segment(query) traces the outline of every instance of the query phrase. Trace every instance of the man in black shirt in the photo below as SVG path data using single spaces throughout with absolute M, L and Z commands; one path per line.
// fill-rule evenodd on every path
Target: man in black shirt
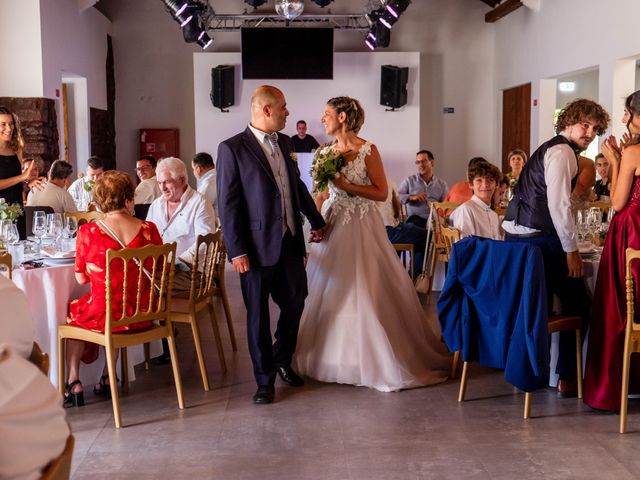
M 296 125 L 297 135 L 291 136 L 291 142 L 293 146 L 293 152 L 311 152 L 319 147 L 319 144 L 316 139 L 312 136 L 306 134 L 307 128 L 307 123 L 303 120 L 299 120 Z

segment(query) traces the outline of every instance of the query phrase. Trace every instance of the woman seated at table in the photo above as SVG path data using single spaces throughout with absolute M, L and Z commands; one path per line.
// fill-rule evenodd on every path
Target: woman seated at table
M 135 188 L 129 176 L 123 172 L 108 171 L 98 178 L 93 189 L 93 197 L 101 211 L 107 215 L 101 222 L 88 223 L 80 227 L 77 237 L 75 273 L 77 281 L 81 284 L 91 283 L 91 292 L 77 300 L 72 301 L 69 306 L 69 315 L 67 320 L 69 324 L 95 331 L 104 331 L 106 314 L 105 310 L 106 250 L 111 249 L 121 249 L 121 242 L 128 248 L 137 248 L 152 244 L 159 245 L 163 243 L 155 224 L 137 219 L 133 216 Z M 86 364 L 96 360 L 98 356 L 98 345 L 75 340 L 67 340 L 67 358 L 68 372 L 65 405 L 80 406 L 84 404 L 83 387 L 79 379 L 79 368 L 81 358 Z M 128 271 L 128 297 L 133 305 L 127 305 L 127 310 L 134 310 L 139 272 L 135 266 L 130 265 Z M 111 281 L 113 285 L 122 285 L 124 281 L 122 262 L 114 262 L 111 267 Z M 100 382 L 94 386 L 94 394 L 109 394 L 107 369 L 105 364 Z M 115 288 L 112 307 L 116 319 L 122 312 L 122 291 Z M 115 328 L 114 332 L 145 328 L 149 325 L 135 324 L 128 326 Z M 150 288 L 150 283 L 146 282 L 145 288 Z M 142 298 L 149 294 L 143 292 Z

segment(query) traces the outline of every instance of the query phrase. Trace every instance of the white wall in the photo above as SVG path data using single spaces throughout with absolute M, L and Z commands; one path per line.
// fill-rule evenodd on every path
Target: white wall
M 538 99 L 542 80 L 561 76 L 566 73 L 592 68 L 599 68 L 598 98 L 593 98 L 609 111 L 618 110 L 624 95 L 613 94 L 614 76 L 616 60 L 637 56 L 640 52 L 640 37 L 637 33 L 636 11 L 638 7 L 637 0 L 617 0 L 613 2 L 603 2 L 599 0 L 542 0 L 539 14 L 522 7 L 496 23 L 495 48 L 495 81 L 496 91 L 532 81 L 532 99 Z M 532 108 L 531 150 L 549 137 L 539 135 L 538 122 L 545 124 L 552 122 L 552 118 L 538 118 L 541 106 Z M 613 122 L 619 123 L 621 118 L 612 118 Z M 496 135 L 496 149 L 500 139 Z M 541 108 L 547 112 L 552 109 Z
M 360 135 L 376 144 L 381 154 L 388 176 L 398 182 L 414 171 L 413 161 L 415 152 L 419 149 L 420 118 L 419 109 L 419 52 L 364 52 L 360 53 L 334 53 L 334 80 L 240 80 L 240 53 L 194 53 L 195 146 L 197 151 L 207 151 L 216 158 L 218 144 L 223 140 L 244 130 L 250 118 L 250 98 L 256 87 L 265 83 L 274 85 L 281 89 L 285 94 L 290 115 L 284 133 L 291 135 L 295 134 L 295 122 L 300 119 L 307 120 L 308 130 L 321 144 L 331 139 L 325 134 L 320 121 L 327 100 L 333 96 L 345 95 L 357 98 L 365 109 L 365 122 Z M 381 65 L 409 66 L 408 104 L 401 109 L 391 112 L 379 104 Z M 236 65 L 235 103 L 226 114 L 214 108 L 209 98 L 211 87 L 211 68 L 221 64 Z
M 42 58 L 40 24 L 40 0 L 23 0 L 19 2 L 7 0 L 2 0 L 0 8 L 0 43 L 3 47 L 2 59 L 4 64 L 0 76 L 0 96 L 17 97 L 38 97 L 43 95 L 42 72 Z

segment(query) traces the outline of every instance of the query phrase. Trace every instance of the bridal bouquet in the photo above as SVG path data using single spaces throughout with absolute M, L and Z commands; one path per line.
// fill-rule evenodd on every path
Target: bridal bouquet
M 22 209 L 18 203 L 9 204 L 4 201 L 4 199 L 0 199 L 0 220 L 7 220 L 14 221 L 23 214 Z
M 344 159 L 341 153 L 337 152 L 330 146 L 326 146 L 323 148 L 319 148 L 314 155 L 310 174 L 314 181 L 316 191 L 321 192 L 327 188 L 329 180 L 338 176 L 344 164 Z

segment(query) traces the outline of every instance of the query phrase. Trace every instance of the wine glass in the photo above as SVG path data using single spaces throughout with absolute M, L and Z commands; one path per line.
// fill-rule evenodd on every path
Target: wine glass
M 45 235 L 47 228 L 45 213 L 44 211 L 35 211 L 32 222 L 32 229 L 33 235 L 37 237 L 39 243 L 41 243 L 42 237 Z
M 5 223 L 4 230 L 4 238 L 7 245 L 12 245 L 16 244 L 19 240 L 19 234 L 18 230 L 17 225 L 12 222 L 7 222 L 9 223 Z
M 73 238 L 78 229 L 77 219 L 73 216 L 69 216 L 65 218 L 64 229 L 66 238 Z

